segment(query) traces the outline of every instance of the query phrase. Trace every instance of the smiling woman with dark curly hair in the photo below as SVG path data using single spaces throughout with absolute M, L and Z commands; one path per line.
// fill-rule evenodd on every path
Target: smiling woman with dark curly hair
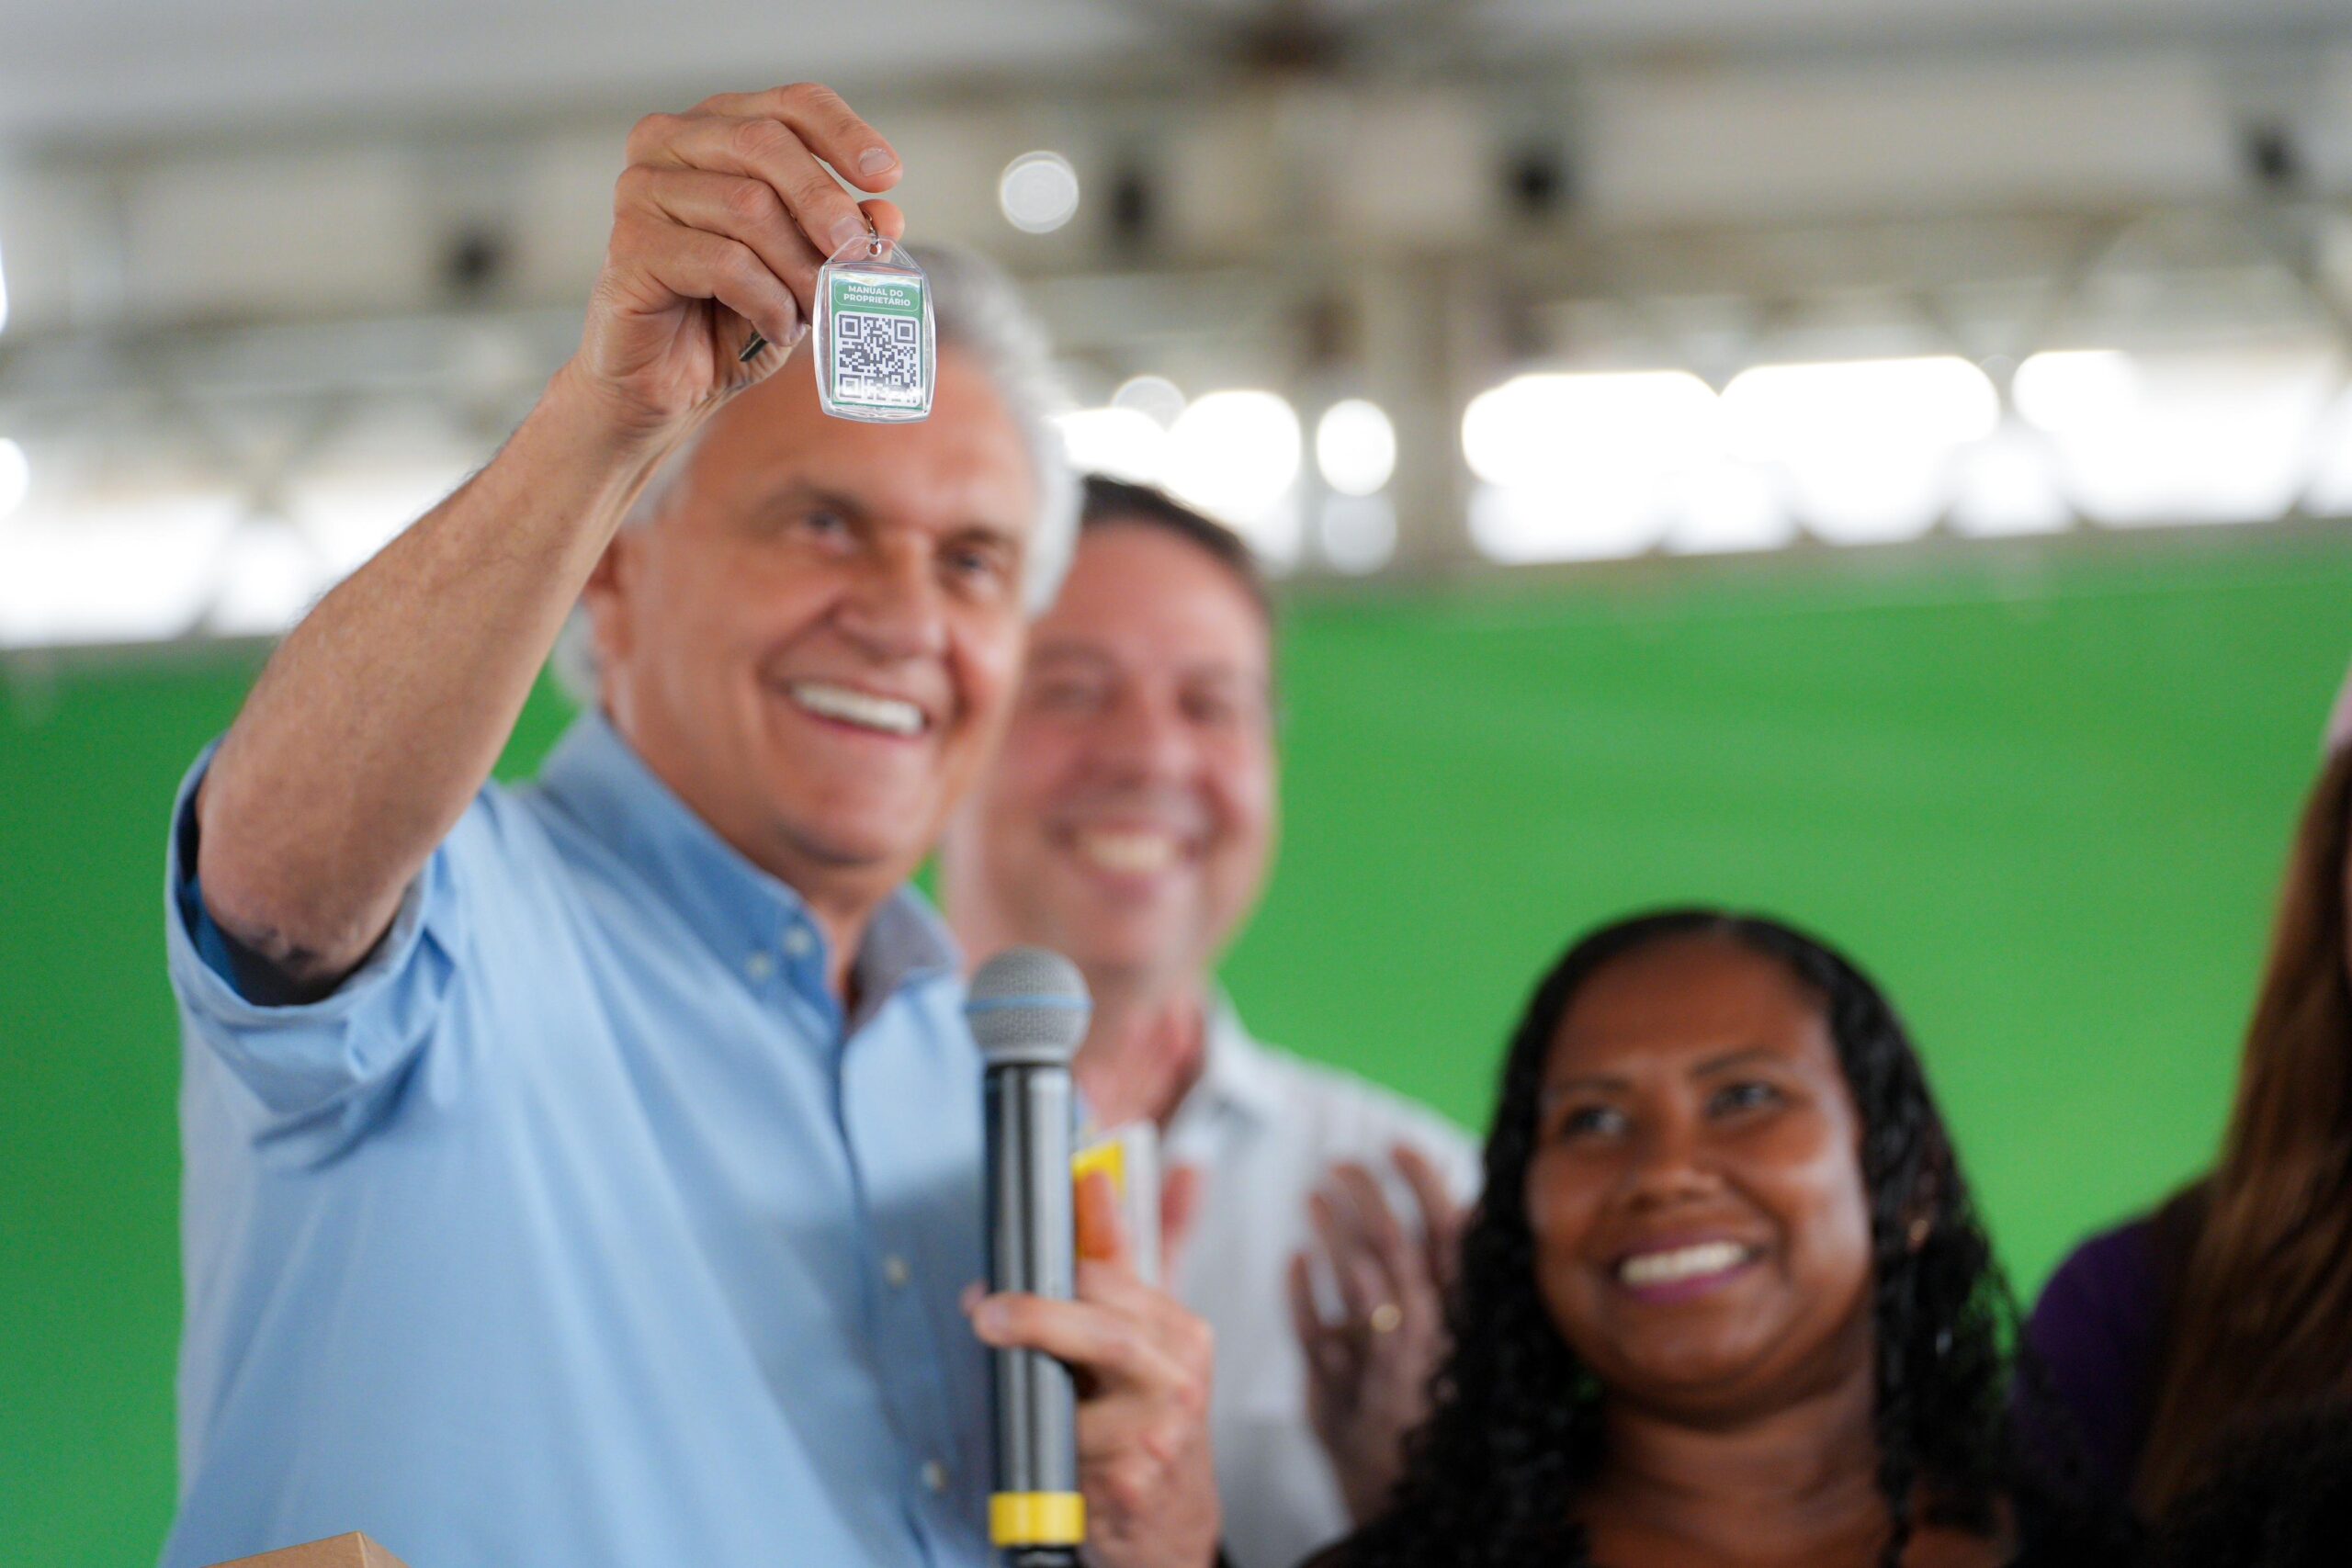
M 1538 986 L 1510 1046 L 1486 1158 L 1486 1198 L 1468 1232 L 1436 1399 L 1388 1511 L 1323 1556 L 1318 1568 L 1431 1568 L 1442 1564 L 1804 1564 L 1808 1568 L 2109 1562 L 2110 1540 L 2015 1461 L 2005 1348 L 2016 1314 L 1905 1027 L 1875 986 L 1836 951 L 1776 921 L 1693 908 L 1611 924 L 1579 942 Z

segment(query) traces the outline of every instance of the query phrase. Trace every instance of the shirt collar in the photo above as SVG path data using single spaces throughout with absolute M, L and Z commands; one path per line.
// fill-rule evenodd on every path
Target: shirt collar
M 751 862 L 725 840 L 653 773 L 599 710 L 591 708 L 577 718 L 540 767 L 538 785 L 548 800 L 656 886 L 724 964 L 740 974 L 754 954 L 813 976 L 820 993 L 828 968 L 825 935 L 795 889 Z M 895 990 L 917 979 L 959 973 L 958 952 L 944 923 L 917 893 L 901 887 L 875 912 L 854 964 L 862 1020 Z
M 1246 1029 L 1228 996 L 1218 987 L 1212 991 L 1205 1011 L 1203 1069 L 1171 1122 L 1171 1126 L 1228 1111 L 1260 1122 L 1275 1116 L 1282 1107 L 1282 1092 L 1271 1055 Z

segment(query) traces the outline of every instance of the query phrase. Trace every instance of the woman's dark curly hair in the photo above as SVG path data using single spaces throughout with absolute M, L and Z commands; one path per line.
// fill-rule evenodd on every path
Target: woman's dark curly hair
M 1536 1143 L 1539 1090 L 1559 1023 L 1586 983 L 1611 960 L 1676 938 L 1724 940 L 1778 963 L 1819 998 L 1862 1129 L 1860 1155 L 1872 1228 L 1878 1480 L 1894 1526 L 1881 1562 L 1898 1563 L 1913 1529 L 1916 1496 L 1937 1522 L 1988 1534 L 2018 1491 L 2008 1422 L 2005 1344 L 2017 1317 L 1911 1042 L 1888 1000 L 1849 960 L 1824 943 L 1774 920 L 1693 908 L 1647 914 L 1610 925 L 1580 940 L 1538 985 L 1510 1044 L 1486 1155 L 1484 1195 L 1464 1237 L 1460 1277 L 1447 1311 L 1453 1348 L 1433 1381 L 1431 1416 L 1408 1444 L 1407 1469 L 1388 1509 L 1326 1559 L 1356 1568 L 1587 1563 L 1590 1558 L 1573 1502 L 1598 1472 L 1603 1453 L 1602 1391 L 1560 1335 L 1540 1297 L 1525 1190 Z

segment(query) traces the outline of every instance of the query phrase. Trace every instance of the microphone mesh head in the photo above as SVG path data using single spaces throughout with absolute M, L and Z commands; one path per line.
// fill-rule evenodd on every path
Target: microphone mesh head
M 978 968 L 968 987 L 965 1016 L 988 1064 L 1066 1066 L 1085 1035 L 1091 1003 L 1083 978 L 1074 964 L 1057 953 L 1035 947 L 1017 947 L 996 955 Z

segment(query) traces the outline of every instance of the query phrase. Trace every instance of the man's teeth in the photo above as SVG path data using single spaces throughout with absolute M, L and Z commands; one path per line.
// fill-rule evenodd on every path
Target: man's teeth
M 1153 831 L 1089 830 L 1079 835 L 1078 846 L 1082 855 L 1100 868 L 1119 874 L 1136 874 L 1155 873 L 1171 865 L 1176 856 L 1176 843 L 1168 834 Z
M 1737 1266 L 1747 1258 L 1746 1248 L 1730 1242 L 1710 1242 L 1662 1252 L 1643 1254 L 1625 1259 L 1618 1268 L 1619 1280 L 1627 1286 L 1643 1287 L 1672 1283 L 1725 1271 Z
M 830 684 L 797 682 L 788 688 L 796 704 L 819 716 L 899 736 L 915 736 L 922 731 L 924 721 L 921 710 L 912 704 Z

